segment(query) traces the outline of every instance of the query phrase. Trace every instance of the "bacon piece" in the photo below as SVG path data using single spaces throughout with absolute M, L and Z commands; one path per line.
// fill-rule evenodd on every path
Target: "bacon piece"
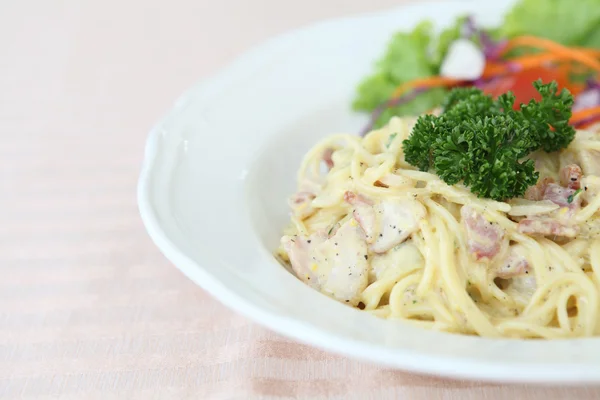
M 535 276 L 532 268 L 529 264 L 526 257 L 526 249 L 521 244 L 515 244 L 510 247 L 506 257 L 497 261 L 492 272 L 495 278 L 499 278 L 503 280 L 501 284 L 501 289 L 511 296 L 520 305 L 525 306 L 535 291 L 537 286 Z
M 332 159 L 332 155 L 334 151 L 335 150 L 331 148 L 327 148 L 324 152 L 322 158 L 323 156 L 323 160 L 328 168 L 328 169 L 332 169 L 334 165 L 334 163 Z
M 569 226 L 555 219 L 545 218 L 528 218 L 519 222 L 519 232 L 530 235 L 536 234 L 546 236 L 550 236 L 573 237 L 577 236 L 578 230 L 577 226 Z
M 527 259 L 522 255 L 517 253 L 513 248 L 515 246 L 512 246 L 506 259 L 499 263 L 496 269 L 496 276 L 500 278 L 507 279 L 511 278 L 531 272 Z
M 561 185 L 570 189 L 581 189 L 581 179 L 583 174 L 581 167 L 575 164 L 569 164 L 561 169 L 560 174 L 560 181 Z
M 549 200 L 562 207 L 567 207 L 572 210 L 579 208 L 581 201 L 580 196 L 574 197 L 576 190 L 568 188 L 566 188 L 556 184 L 549 184 L 546 188 L 544 195 L 544 200 Z M 568 200 L 571 199 L 571 202 Z
M 562 187 L 556 184 L 549 184 L 546 188 L 544 195 L 544 199 L 549 200 L 561 207 L 561 208 L 547 215 L 541 216 L 531 216 L 519 222 L 519 232 L 530 235 L 535 234 L 547 236 L 576 237 L 580 227 L 572 224 L 572 217 L 581 206 L 581 196 L 575 196 L 576 190 L 568 188 Z
M 311 254 L 316 247 L 327 240 L 327 236 L 322 232 L 318 232 L 307 237 L 299 236 L 284 236 L 281 240 L 282 246 L 287 253 L 290 260 L 291 266 L 297 277 L 310 286 L 316 289 L 320 289 L 321 285 L 313 267 L 311 269 L 312 261 Z
M 418 223 L 425 215 L 426 211 L 422 204 L 417 201 L 411 199 L 393 200 L 386 200 L 373 202 L 361 196 L 351 192 L 346 192 L 344 197 L 346 201 L 354 207 L 353 216 L 363 229 L 365 233 L 372 252 L 380 253 L 384 253 L 405 240 L 418 229 Z
M 312 201 L 316 197 L 314 193 L 308 192 L 298 192 L 290 197 L 288 203 L 294 215 L 300 219 L 304 219 L 310 216 L 316 212 L 316 209 L 311 205 Z
M 319 272 L 324 277 L 322 291 L 327 294 L 343 302 L 356 306 L 360 301 L 360 296 L 368 284 L 369 270 L 368 252 L 367 245 L 362 229 L 348 220 L 333 236 L 318 248 L 317 259 L 319 263 Z
M 296 236 L 283 236 L 282 241 L 282 246 L 288 254 L 293 270 L 300 279 L 310 286 L 342 302 L 357 305 L 360 300 L 360 296 L 368 284 L 369 267 L 366 241 L 362 229 L 354 223 L 347 220 L 330 239 L 323 231 L 313 234 L 308 237 Z
M 543 199 L 546 188 L 549 184 L 554 183 L 554 179 L 548 177 L 545 178 L 541 179 L 533 186 L 529 187 L 525 193 L 524 198 L 528 200 L 539 201 Z
M 374 240 L 375 216 L 375 212 L 370 201 L 362 196 L 349 191 L 344 193 L 344 200 L 354 207 L 353 215 L 364 231 L 369 244 Z
M 471 254 L 478 260 L 492 260 L 500 251 L 503 245 L 508 243 L 505 237 L 505 231 L 497 224 L 489 221 L 480 213 L 468 205 L 461 207 L 461 213 L 462 221 L 466 231 L 468 241 L 467 242 Z

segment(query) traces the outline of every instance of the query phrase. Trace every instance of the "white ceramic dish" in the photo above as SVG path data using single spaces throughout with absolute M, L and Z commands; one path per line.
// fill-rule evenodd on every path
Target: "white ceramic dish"
M 288 219 L 286 200 L 295 188 L 295 174 L 304 153 L 322 136 L 342 131 L 357 132 L 366 118 L 350 113 L 349 106 L 357 82 L 367 73 L 394 31 L 411 28 L 424 18 L 430 18 L 441 26 L 450 23 L 457 15 L 472 12 L 482 23 L 495 24 L 513 1 L 497 0 L 493 2 L 448 1 L 416 4 L 386 12 L 325 22 L 274 39 L 251 51 L 217 75 L 187 92 L 149 135 L 138 191 L 141 215 L 152 238 L 165 255 L 191 279 L 228 306 L 276 331 L 321 348 L 368 361 L 412 371 L 461 378 L 522 382 L 569 383 L 600 382 L 600 339 L 549 341 L 494 340 L 426 331 L 393 321 L 385 321 L 338 303 L 307 287 L 281 267 L 271 254 Z

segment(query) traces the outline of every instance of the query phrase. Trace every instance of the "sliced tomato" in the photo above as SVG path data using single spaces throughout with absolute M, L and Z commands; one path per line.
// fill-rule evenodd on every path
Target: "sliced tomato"
M 568 74 L 568 70 L 564 68 L 548 67 L 539 67 L 518 72 L 495 79 L 483 87 L 484 92 L 496 97 L 508 91 L 512 91 L 516 97 L 515 108 L 519 107 L 521 103 L 526 103 L 533 99 L 540 100 L 541 97 L 533 85 L 534 80 L 541 79 L 544 83 L 548 83 L 554 80 L 557 81 L 559 89 L 566 88 L 570 90 L 573 94 L 579 93 L 582 89 L 582 85 L 571 82 Z

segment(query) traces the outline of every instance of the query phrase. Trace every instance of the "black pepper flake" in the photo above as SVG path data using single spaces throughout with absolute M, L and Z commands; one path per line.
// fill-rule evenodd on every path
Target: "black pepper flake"
M 381 233 L 380 232 L 379 237 L 383 237 L 383 234 Z
M 336 242 L 333 244 L 336 246 L 338 246 L 338 243 Z
M 530 273 L 528 272 L 530 271 L 525 271 L 526 274 Z
M 364 256 L 365 260 L 368 260 L 368 255 L 365 254 Z
M 345 300 L 346 303 L 350 302 L 348 301 L 350 300 Z
M 586 187 L 584 187 L 584 190 L 587 191 L 589 189 Z
M 310 239 L 306 241 L 308 242 L 306 243 L 309 243 L 310 245 L 311 241 Z
M 393 229 L 396 229 L 396 226 L 393 226 Z
M 339 253 L 336 253 L 336 256 L 339 256 Z

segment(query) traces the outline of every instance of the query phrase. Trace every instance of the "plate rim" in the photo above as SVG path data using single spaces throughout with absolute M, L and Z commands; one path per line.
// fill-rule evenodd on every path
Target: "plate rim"
M 337 336 L 313 326 L 276 313 L 249 302 L 222 283 L 198 263 L 189 257 L 165 234 L 153 205 L 151 190 L 156 161 L 159 156 L 163 130 L 168 120 L 177 117 L 197 93 L 202 93 L 208 83 L 224 79 L 238 68 L 278 45 L 321 26 L 374 17 L 407 9 L 423 9 L 442 3 L 446 6 L 453 4 L 474 3 L 478 0 L 434 0 L 420 3 L 411 3 L 383 10 L 323 20 L 273 37 L 248 49 L 223 68 L 194 85 L 180 96 L 171 108 L 150 131 L 146 141 L 142 166 L 137 185 L 137 202 L 143 224 L 152 240 L 166 258 L 191 280 L 228 308 L 273 331 L 320 349 L 370 363 L 410 372 L 455 379 L 480 380 L 491 382 L 503 382 L 549 384 L 571 384 L 598 383 L 600 379 L 600 369 L 578 375 L 558 370 L 571 365 L 563 363 L 543 364 L 516 367 L 533 369 L 522 375 L 507 371 L 507 365 L 443 355 L 431 356 L 407 349 L 395 349 L 402 354 L 402 359 L 385 357 L 380 354 L 380 350 L 373 352 L 373 346 L 363 342 Z M 499 0 L 505 3 L 511 3 L 515 0 Z

